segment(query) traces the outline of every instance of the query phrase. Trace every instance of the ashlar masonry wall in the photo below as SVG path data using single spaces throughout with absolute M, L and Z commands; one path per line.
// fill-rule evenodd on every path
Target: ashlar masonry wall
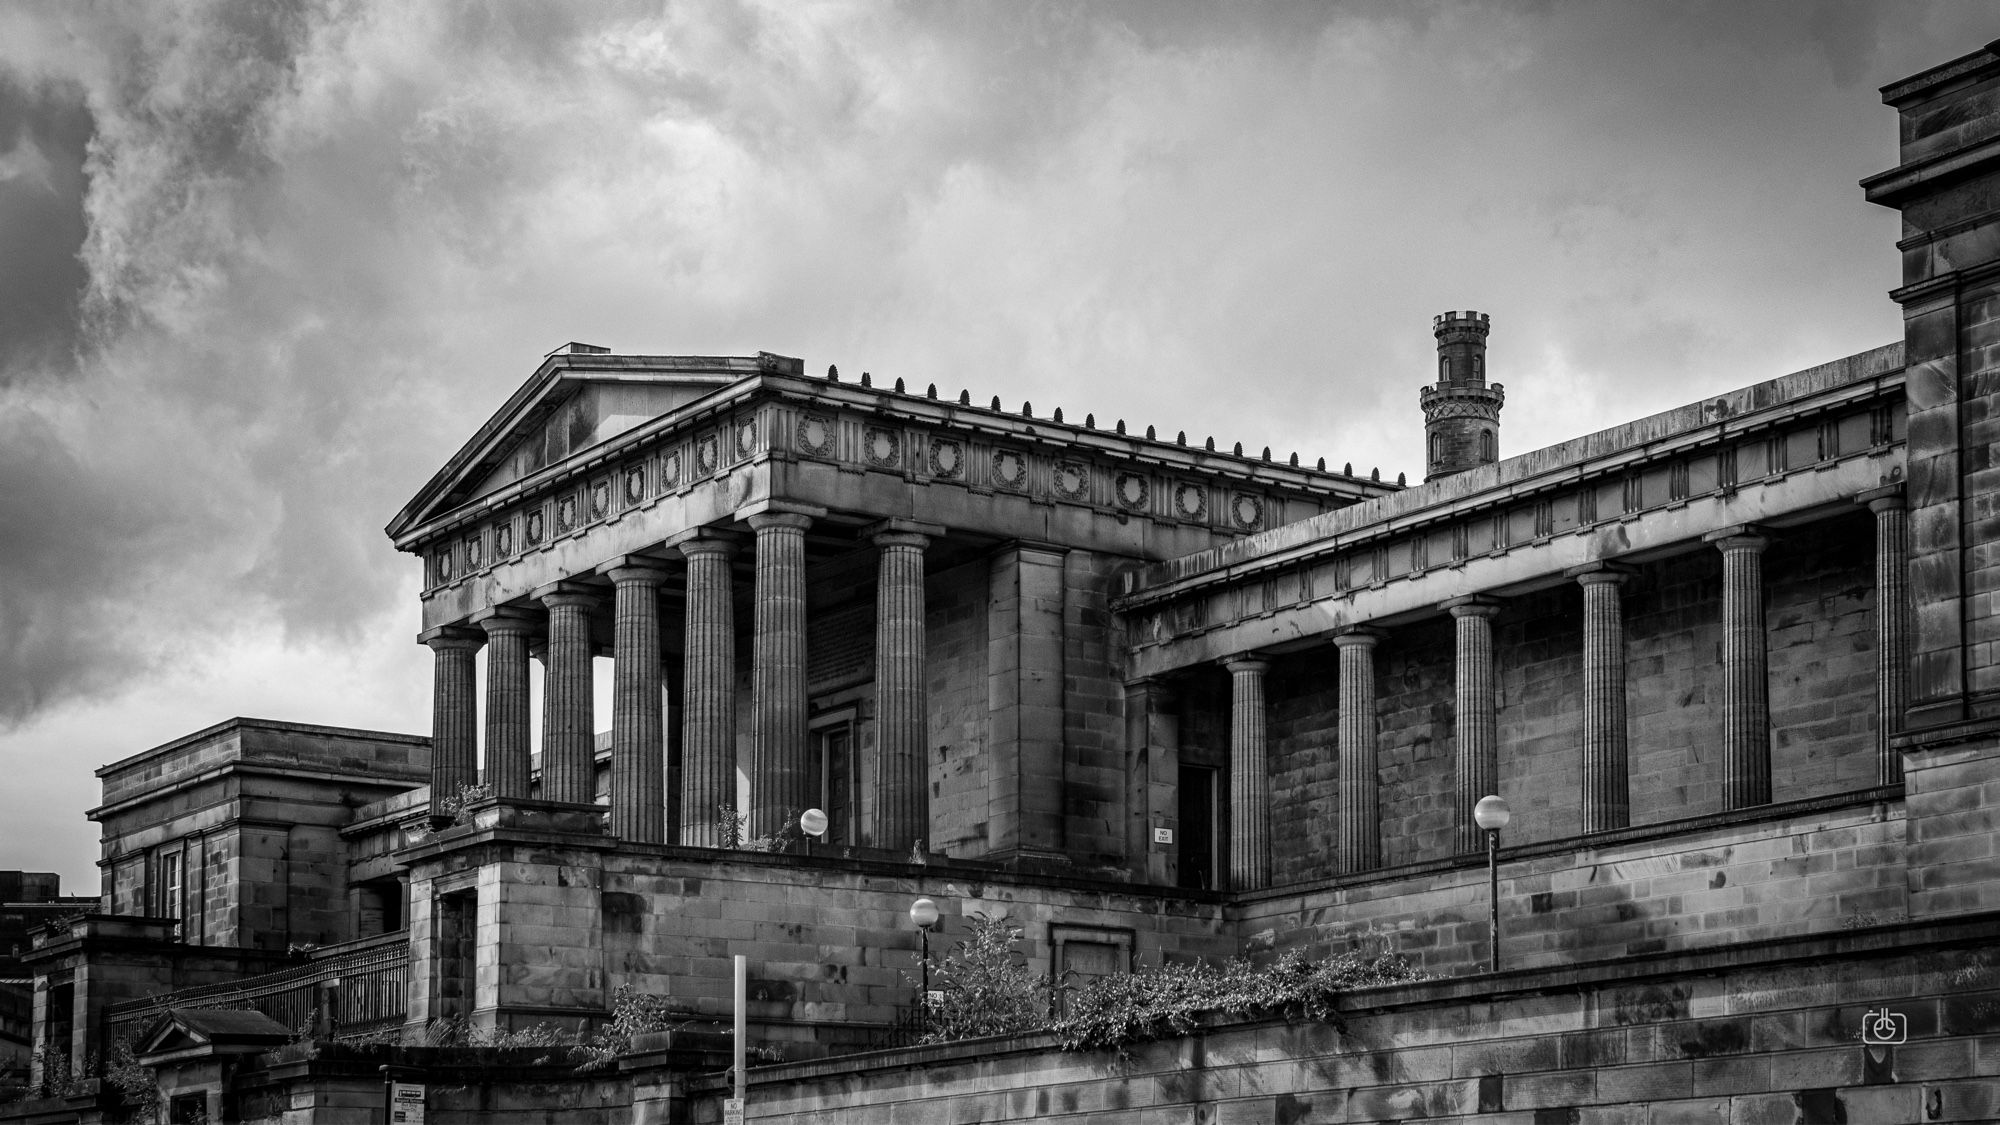
M 1805 1122 L 1984 1122 L 2000 1116 L 2000 957 L 1972 926 L 1902 926 L 1688 955 L 1654 956 L 1616 964 L 1357 991 L 1342 1003 L 1344 1026 L 1268 1022 L 1214 1026 L 1199 1034 L 1119 1051 L 1060 1053 L 1048 1036 L 974 1042 L 751 1069 L 747 1120 L 775 1125 L 820 1125 L 1050 1121 L 1095 1125 L 1433 1121 L 1517 1125 L 1637 1122 L 1736 1125 Z M 1864 1018 L 1884 1009 L 1902 1018 L 1906 1042 L 1874 1047 L 1859 1041 Z M 720 1080 L 690 1082 L 695 1124 L 720 1121 Z M 635 1099 L 635 1120 L 646 1120 L 647 1105 Z

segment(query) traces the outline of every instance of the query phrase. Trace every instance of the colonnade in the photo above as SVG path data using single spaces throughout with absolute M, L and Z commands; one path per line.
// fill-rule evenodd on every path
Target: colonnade
M 483 780 L 495 797 L 521 799 L 530 796 L 529 662 L 535 641 L 544 664 L 540 800 L 586 805 L 595 801 L 592 619 L 605 608 L 608 580 L 614 667 L 611 726 L 610 828 L 626 841 L 718 847 L 724 844 L 714 810 L 737 802 L 737 705 L 732 563 L 742 539 L 718 530 L 703 530 L 672 544 L 684 562 L 684 649 L 680 694 L 682 823 L 667 824 L 666 679 L 662 656 L 661 589 L 673 576 L 669 563 L 652 557 L 625 556 L 597 568 L 591 581 L 569 579 L 535 590 L 527 607 L 505 606 L 475 615 L 470 624 L 432 628 L 421 638 L 434 652 L 432 795 L 442 801 Z M 754 551 L 748 833 L 770 836 L 800 810 L 820 803 L 808 726 L 805 533 L 823 510 L 773 506 L 748 518 Z M 867 530 L 879 553 L 875 688 L 877 761 L 873 843 L 900 850 L 928 835 L 924 653 L 924 549 L 941 528 L 892 519 Z M 475 653 L 487 648 L 483 774 L 477 766 L 479 729 Z
M 1772 791 L 1762 556 L 1770 538 L 1745 525 L 1703 537 L 1722 553 L 1722 781 L 1724 809 L 1741 809 L 1771 803 Z M 1622 593 L 1632 570 L 1614 563 L 1594 563 L 1564 572 L 1582 587 L 1581 831 L 1591 833 L 1627 827 L 1631 821 Z M 1332 635 L 1338 650 L 1338 873 L 1349 874 L 1376 869 L 1382 862 L 1378 788 L 1375 650 L 1384 632 L 1360 625 Z M 1455 620 L 1454 843 L 1461 854 L 1484 849 L 1483 834 L 1471 817 L 1478 798 L 1499 790 L 1495 669 L 1491 622 L 1502 606 L 1497 598 L 1476 596 L 1451 599 L 1439 607 Z M 1223 661 L 1232 675 L 1230 884 L 1236 890 L 1270 885 L 1271 823 L 1263 679 L 1271 659 L 1245 653 Z M 1900 486 L 1888 486 L 1856 497 L 1876 516 L 1877 662 L 1877 780 L 1881 785 L 1901 782 L 1901 768 L 1889 739 L 1902 725 L 1909 647 L 1906 511 Z

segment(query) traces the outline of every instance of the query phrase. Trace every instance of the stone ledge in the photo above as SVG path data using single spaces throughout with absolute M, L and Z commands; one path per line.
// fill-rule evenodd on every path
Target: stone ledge
M 1518 861 L 1656 840 L 1674 839 L 1708 829 L 1776 821 L 1814 813 L 1847 809 L 1880 802 L 1900 801 L 1905 796 L 1903 783 L 1709 814 L 1499 849 L 1502 861 Z M 1266 902 L 1294 896 L 1409 879 L 1422 875 L 1485 866 L 1485 853 L 1464 854 L 1308 882 L 1296 883 L 1227 898 L 1231 905 Z

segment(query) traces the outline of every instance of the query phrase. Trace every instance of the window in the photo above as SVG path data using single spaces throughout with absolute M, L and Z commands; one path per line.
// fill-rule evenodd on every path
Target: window
M 156 917 L 169 918 L 180 924 L 184 918 L 186 903 L 183 856 L 179 846 L 175 845 L 172 850 L 160 852 L 157 857 L 157 892 L 153 912 Z M 176 926 L 176 935 L 180 933 L 182 927 Z
M 1441 382 L 1449 379 L 1450 373 L 1449 358 L 1444 355 L 1440 355 L 1439 360 L 1439 378 Z
M 823 839 L 826 844 L 858 845 L 864 842 L 858 825 L 861 817 L 860 780 L 854 750 L 854 709 L 848 709 L 815 718 L 812 722 L 813 772 L 817 805 L 828 817 L 828 827 Z
M 1178 886 L 1211 890 L 1217 886 L 1216 875 L 1221 866 L 1218 844 L 1221 836 L 1216 822 L 1219 803 L 1217 792 L 1218 769 L 1210 767 L 1182 765 L 1179 772 L 1178 808 L 1179 836 Z
M 1497 459 L 1495 436 L 1491 430 L 1482 430 L 1480 441 L 1481 454 L 1482 460 L 1489 462 Z

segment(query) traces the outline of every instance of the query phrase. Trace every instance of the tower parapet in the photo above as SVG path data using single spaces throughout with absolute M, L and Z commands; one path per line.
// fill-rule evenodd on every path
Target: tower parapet
M 1490 330 L 1490 315 L 1471 310 L 1446 312 L 1433 318 L 1438 350 L 1438 382 L 1421 388 L 1420 399 L 1425 418 L 1427 449 L 1427 481 L 1498 461 L 1498 415 L 1504 401 L 1504 386 L 1485 382 L 1486 341 Z

